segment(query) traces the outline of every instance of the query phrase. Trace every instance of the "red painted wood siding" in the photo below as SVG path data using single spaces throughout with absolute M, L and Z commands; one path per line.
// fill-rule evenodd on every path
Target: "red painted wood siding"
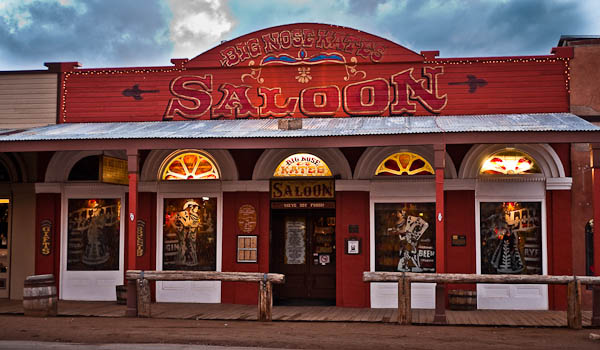
M 566 54 L 529 57 L 443 59 L 428 59 L 390 41 L 347 28 L 313 24 L 296 24 L 266 29 L 226 42 L 198 56 L 191 61 L 175 60 L 176 65 L 169 67 L 77 69 L 64 73 L 65 90 L 61 100 L 64 104 L 60 113 L 60 122 L 157 121 L 164 120 L 258 118 L 291 116 L 295 117 L 381 115 L 440 115 L 568 112 L 569 96 L 566 83 L 568 58 Z M 332 43 L 330 48 L 299 44 L 265 53 L 263 36 L 286 32 L 298 33 L 326 31 L 349 40 L 346 44 Z M 256 37 L 262 49 L 255 57 L 245 56 L 245 44 Z M 377 55 L 359 56 L 357 46 L 382 49 Z M 223 58 L 233 47 L 239 47 L 237 60 Z M 469 79 L 480 83 L 473 88 L 467 84 Z M 144 93 L 132 93 L 135 86 Z

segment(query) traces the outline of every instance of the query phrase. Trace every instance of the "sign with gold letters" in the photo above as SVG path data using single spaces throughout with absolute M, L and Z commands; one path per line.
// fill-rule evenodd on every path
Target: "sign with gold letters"
M 333 179 L 328 179 L 326 180 L 299 180 L 271 180 L 270 188 L 271 198 L 273 200 L 306 199 L 335 199 L 335 183 Z

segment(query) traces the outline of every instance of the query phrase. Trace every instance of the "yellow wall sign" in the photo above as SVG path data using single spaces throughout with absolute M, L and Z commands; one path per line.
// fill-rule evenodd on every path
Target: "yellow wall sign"
M 129 185 L 128 174 L 128 167 L 127 160 L 120 159 L 111 157 L 104 156 L 102 157 L 101 172 L 101 182 L 107 183 L 125 185 Z
M 335 198 L 335 184 L 333 179 L 326 180 L 303 181 L 289 180 L 271 180 L 271 186 L 270 191 L 271 195 L 271 199 L 275 200 L 298 199 L 331 199 Z
M 299 177 L 314 176 L 332 176 L 330 169 L 324 161 L 318 157 L 307 153 L 297 153 L 285 158 L 277 167 L 274 174 L 275 177 L 294 177 L 301 176 Z

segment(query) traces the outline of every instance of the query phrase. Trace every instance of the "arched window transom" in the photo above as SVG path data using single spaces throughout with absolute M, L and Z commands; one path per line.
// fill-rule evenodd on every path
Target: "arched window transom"
M 480 170 L 480 174 L 496 174 L 507 175 L 530 174 L 541 173 L 541 170 L 532 157 L 522 151 L 511 149 L 507 149 L 500 151 L 493 154 L 485 160 Z
M 332 176 L 330 169 L 326 163 L 320 158 L 314 155 L 306 153 L 298 153 L 289 156 L 282 161 L 277 167 L 273 175 L 276 177 L 296 177 L 317 176 L 321 176 L 325 177 Z
M 192 150 L 185 150 L 176 152 L 167 157 L 161 168 L 162 169 L 160 177 L 161 180 L 195 180 L 216 179 L 220 178 L 219 172 L 215 162 L 206 155 L 198 151 Z
M 399 152 L 389 156 L 380 163 L 376 170 L 375 175 L 382 176 L 419 175 L 435 174 L 433 168 L 429 162 L 422 157 L 414 153 L 408 152 Z

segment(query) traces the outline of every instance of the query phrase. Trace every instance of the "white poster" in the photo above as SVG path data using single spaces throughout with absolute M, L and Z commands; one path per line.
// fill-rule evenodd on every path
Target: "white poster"
M 306 255 L 305 253 L 306 249 L 305 245 L 306 227 L 305 218 L 286 218 L 285 231 L 286 236 L 285 239 L 285 264 L 304 264 L 306 260 Z

